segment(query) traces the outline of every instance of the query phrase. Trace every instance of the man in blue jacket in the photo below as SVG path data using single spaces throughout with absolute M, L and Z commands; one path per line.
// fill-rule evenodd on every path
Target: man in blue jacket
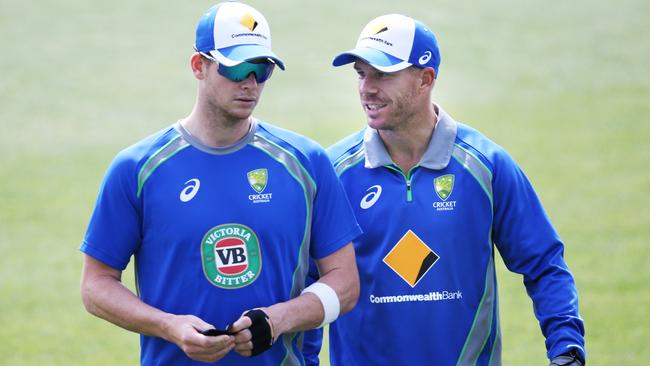
M 84 304 L 90 313 L 141 335 L 141 365 L 202 365 L 219 361 L 219 365 L 302 365 L 302 331 L 330 322 L 353 307 L 358 295 L 358 278 L 351 240 L 361 234 L 344 192 L 324 150 L 313 141 L 253 117 L 252 113 L 275 66 L 284 69 L 283 61 L 271 50 L 271 31 L 263 14 L 248 5 L 230 1 L 215 5 L 202 16 L 196 28 L 195 52 L 190 59 L 190 68 L 199 85 L 195 105 L 188 116 L 120 152 L 108 168 L 81 249 L 85 255 L 81 289 Z M 121 284 L 122 272 L 133 256 L 135 264 L 137 295 Z M 318 264 L 321 276 L 317 282 L 304 286 L 310 258 Z
M 423 24 L 409 17 L 392 14 L 375 18 L 362 31 L 355 48 L 336 56 L 332 65 L 339 66 L 352 63 L 358 75 L 358 88 L 368 127 L 332 146 L 328 152 L 364 232 L 354 243 L 360 275 L 361 291 L 357 307 L 330 326 L 330 356 L 332 365 L 501 365 L 501 339 L 494 257 L 497 249 L 510 270 L 521 274 L 546 340 L 547 355 L 553 365 L 581 365 L 585 364 L 584 327 L 578 309 L 578 296 L 574 280 L 563 258 L 563 246 L 528 179 L 505 150 L 474 129 L 456 121 L 438 105 L 431 102 L 431 93 L 438 75 L 440 55 L 435 35 Z

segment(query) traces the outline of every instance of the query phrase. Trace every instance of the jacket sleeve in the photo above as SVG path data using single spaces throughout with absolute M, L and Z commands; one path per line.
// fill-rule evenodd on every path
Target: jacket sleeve
M 493 204 L 494 208 L 493 241 L 497 247 L 509 270 L 523 275 L 527 292 L 533 303 L 535 315 L 539 322 L 542 332 L 546 339 L 547 356 L 551 359 L 574 348 L 585 358 L 584 339 L 584 324 L 579 314 L 577 290 L 574 279 L 563 258 L 564 246 L 543 208 L 540 201 L 526 176 L 508 154 L 502 151 L 493 159 Z

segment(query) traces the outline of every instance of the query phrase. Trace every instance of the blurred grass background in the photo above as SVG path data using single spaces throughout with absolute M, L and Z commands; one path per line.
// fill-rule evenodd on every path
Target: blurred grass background
M 502 0 L 486 2 L 446 1 L 360 1 L 351 3 L 316 1 L 248 1 L 271 22 L 274 48 L 287 64 L 287 72 L 278 71 L 267 85 L 255 116 L 309 136 L 326 146 L 364 126 L 364 117 L 358 102 L 355 74 L 351 68 L 330 68 L 332 55 L 353 47 L 360 29 L 375 16 L 395 12 L 414 16 L 429 25 L 438 36 L 443 59 L 434 97 L 452 116 L 475 127 L 506 148 L 527 172 L 566 244 L 566 258 L 576 278 L 586 327 L 589 364 L 642 365 L 650 358 L 650 350 L 645 345 L 650 336 L 650 112 L 650 49 L 647 39 L 650 21 L 650 3 L 644 0 L 551 2 Z M 0 230 L 0 365 L 97 365 L 138 364 L 138 337 L 86 314 L 80 301 L 78 287 L 82 256 L 78 251 L 104 170 L 117 151 L 187 115 L 193 105 L 196 85 L 188 66 L 196 21 L 213 2 L 191 2 L 43 0 L 36 2 L 0 1 Z M 512 274 L 499 262 L 504 365 L 546 365 L 544 342 L 519 276 Z M 132 285 L 131 267 L 123 277 Z

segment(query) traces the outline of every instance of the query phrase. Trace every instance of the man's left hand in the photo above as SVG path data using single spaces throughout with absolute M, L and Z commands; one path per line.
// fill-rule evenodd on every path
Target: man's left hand
M 231 333 L 235 333 L 235 351 L 244 357 L 255 356 L 271 348 L 275 339 L 273 325 L 267 314 L 262 309 L 254 309 L 244 313 L 239 319 L 232 324 L 228 329 Z
M 552 360 L 549 366 L 584 366 L 584 364 L 575 351 L 571 351 L 571 352 L 561 355 L 557 357 Z

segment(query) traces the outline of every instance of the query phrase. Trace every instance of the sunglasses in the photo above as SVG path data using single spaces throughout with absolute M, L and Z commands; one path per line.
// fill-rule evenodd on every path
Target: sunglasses
M 256 83 L 262 83 L 266 81 L 271 77 L 275 64 L 269 59 L 263 59 L 255 60 L 252 62 L 243 62 L 237 65 L 229 67 L 219 63 L 216 59 L 209 55 L 201 52 L 200 54 L 204 57 L 217 64 L 218 66 L 218 73 L 228 79 L 235 82 L 240 82 L 248 78 L 248 77 L 252 72 L 255 76 Z

